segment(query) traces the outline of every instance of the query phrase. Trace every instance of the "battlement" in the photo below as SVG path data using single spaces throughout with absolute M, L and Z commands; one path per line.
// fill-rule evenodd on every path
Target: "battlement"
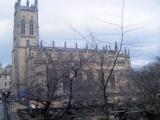
M 39 46 L 31 46 L 28 40 L 27 42 L 27 47 L 32 48 L 30 49 L 35 50 L 37 51 L 43 48 L 46 50 L 51 51 L 53 51 L 61 53 L 71 53 L 80 54 L 85 53 L 104 54 L 104 53 L 108 55 L 114 55 L 118 53 L 119 49 L 118 45 L 116 44 L 118 44 L 115 40 L 115 44 L 113 48 L 110 45 L 100 46 L 100 49 L 98 45 L 97 45 L 94 47 L 88 47 L 91 45 L 87 44 L 86 43 L 85 47 L 78 47 L 78 45 L 79 44 L 75 43 L 75 47 L 67 47 L 67 43 L 65 41 L 64 43 L 64 47 L 61 47 L 55 46 L 55 44 L 54 40 L 52 46 L 44 46 L 42 42 L 43 41 L 41 41 Z M 125 49 L 122 49 L 119 54 L 120 57 L 124 57 L 130 59 L 130 52 L 128 48 L 128 51 L 125 47 Z
M 35 0 L 34 4 L 30 4 L 29 0 L 26 1 L 26 5 L 21 5 L 21 0 L 18 0 L 15 4 L 15 12 L 20 11 L 18 10 L 22 11 L 20 10 L 25 11 L 38 11 L 38 0 Z

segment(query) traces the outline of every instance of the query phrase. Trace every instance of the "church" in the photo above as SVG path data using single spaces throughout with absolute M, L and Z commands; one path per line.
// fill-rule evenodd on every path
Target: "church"
M 39 33 L 38 10 L 38 0 L 35 0 L 34 4 L 30 5 L 29 0 L 27 0 L 26 5 L 21 5 L 21 0 L 19 0 L 15 3 L 14 22 L 13 40 L 12 61 L 12 76 L 13 86 L 12 91 L 14 91 L 14 94 L 18 96 L 24 96 L 29 93 L 25 91 L 34 91 L 40 93 L 44 94 L 45 89 L 49 89 L 50 93 L 54 89 L 56 83 L 57 93 L 60 94 L 68 94 L 69 92 L 70 81 L 74 78 L 74 91 L 75 90 L 85 87 L 82 85 L 87 85 L 87 92 L 89 88 L 94 89 L 98 89 L 98 83 L 101 87 L 101 80 L 108 80 L 107 78 L 112 69 L 115 58 L 118 52 L 118 46 L 116 42 L 114 49 L 112 49 L 106 45 L 103 49 L 98 49 L 98 46 L 94 46 L 96 47 L 91 49 L 87 43 L 84 48 L 79 48 L 77 42 L 74 48 L 68 48 L 66 43 L 64 43 L 64 47 L 56 47 L 53 41 L 53 46 L 43 46 L 42 41 L 39 41 Z M 116 94 L 118 100 L 118 93 L 128 86 L 127 72 L 131 69 L 130 57 L 129 53 L 126 49 L 124 52 L 120 52 L 119 56 L 111 76 L 108 82 L 108 91 L 112 92 Z M 39 87 L 43 85 L 43 87 Z

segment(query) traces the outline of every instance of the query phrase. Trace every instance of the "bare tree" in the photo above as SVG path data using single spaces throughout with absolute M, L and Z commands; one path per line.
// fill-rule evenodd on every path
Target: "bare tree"
M 136 93 L 134 97 L 136 100 L 137 105 L 139 109 L 137 110 L 143 110 L 146 116 L 149 120 L 156 120 L 160 118 L 160 100 L 159 96 L 160 88 L 160 75 L 159 71 L 160 65 L 159 59 L 157 59 L 157 61 L 146 66 L 142 69 L 137 71 L 134 71 L 132 74 L 133 84 L 135 89 L 134 90 L 135 94 Z
M 45 57 L 41 57 L 39 60 L 43 59 L 42 60 L 42 67 L 41 65 L 43 71 L 40 71 L 33 75 L 30 76 L 34 77 L 36 77 L 31 79 L 37 80 L 36 79 L 37 73 L 39 78 L 42 75 L 41 80 L 44 76 L 45 85 L 45 87 L 44 84 L 36 84 L 31 87 L 35 89 L 34 86 L 38 86 L 40 88 L 36 88 L 36 91 L 43 91 L 42 93 L 37 96 L 36 96 L 35 92 L 30 92 L 29 94 L 35 99 L 40 102 L 44 105 L 43 109 L 44 115 L 48 116 L 48 111 L 51 106 L 52 108 L 52 103 L 59 98 L 64 97 L 60 95 L 57 95 L 58 87 L 59 89 L 62 82 L 63 84 L 63 77 L 71 74 L 73 75 L 64 79 L 68 79 L 69 88 L 68 93 L 68 102 L 67 109 L 61 111 L 55 115 L 52 119 L 58 119 L 66 113 L 71 107 L 72 101 L 74 101 L 80 104 L 84 107 L 90 107 L 89 103 L 94 100 L 94 95 L 97 94 L 96 95 L 100 94 L 100 98 L 103 98 L 102 102 L 99 103 L 103 105 L 103 113 L 105 117 L 104 117 L 106 120 L 109 119 L 110 112 L 109 109 L 109 101 L 110 91 L 108 90 L 109 84 L 112 80 L 114 75 L 116 64 L 117 66 L 118 59 L 121 54 L 122 49 L 124 40 L 124 37 L 125 33 L 136 29 L 125 30 L 124 19 L 125 4 L 125 0 L 122 1 L 121 16 L 121 22 L 120 26 L 119 24 L 112 23 L 105 21 L 106 24 L 110 24 L 119 28 L 120 30 L 121 38 L 119 43 L 114 52 L 114 54 L 110 54 L 113 56 L 110 56 L 111 60 L 106 60 L 105 58 L 106 54 L 105 51 L 100 55 L 99 60 L 100 67 L 99 71 L 99 75 L 98 80 L 94 81 L 92 85 L 89 83 L 91 79 L 93 82 L 93 78 L 89 78 L 88 77 L 86 81 L 83 81 L 83 78 L 79 78 L 79 74 L 85 73 L 82 75 L 86 74 L 86 70 L 83 68 L 86 64 L 86 63 L 90 62 L 89 60 L 93 55 L 89 56 L 90 58 L 85 60 L 80 59 L 77 64 L 72 64 L 73 61 L 67 61 L 67 64 L 64 65 L 62 61 L 54 61 L 52 56 L 51 53 L 50 54 L 48 50 L 43 49 Z M 89 39 L 85 37 L 82 33 L 72 26 L 72 29 L 82 37 L 86 42 L 90 44 L 91 48 L 96 49 L 97 49 L 96 40 L 92 32 L 89 33 L 90 37 Z M 61 71 L 57 73 L 54 66 L 58 66 Z M 91 94 L 90 93 L 85 91 L 90 91 L 91 93 L 95 92 L 96 93 L 95 94 Z M 98 88 L 96 89 L 98 90 L 94 91 L 94 87 Z M 59 74 L 58 77 L 54 77 L 58 74 Z M 77 84 L 78 81 L 81 84 Z M 85 98 L 85 101 L 84 100 L 83 98 Z M 80 81 L 77 80 L 80 79 Z M 83 102 L 80 101 L 83 100 Z
M 112 79 L 113 73 L 115 68 L 120 54 L 122 49 L 122 47 L 124 40 L 124 32 L 125 34 L 124 27 L 124 14 L 125 4 L 125 0 L 122 1 L 121 18 L 121 23 L 120 25 L 113 23 L 112 23 L 105 21 L 105 23 L 110 24 L 119 28 L 121 32 L 120 31 L 121 35 L 121 39 L 120 41 L 119 48 L 118 46 L 114 52 L 113 57 L 112 56 L 113 60 L 112 61 L 108 61 L 107 65 L 106 63 L 106 62 L 104 58 L 105 54 L 105 51 L 104 54 L 100 55 L 100 59 L 99 57 L 100 63 L 100 69 L 99 74 L 100 72 L 99 79 L 99 83 L 100 83 L 99 85 L 101 92 L 103 96 L 103 100 L 104 110 L 105 119 L 108 119 L 109 118 L 109 114 L 108 107 L 109 109 L 108 102 L 109 102 L 108 99 L 109 95 L 108 88 L 109 81 L 113 81 L 110 79 Z M 94 39 L 94 37 L 91 31 L 89 34 L 91 37 L 89 39 L 87 38 L 80 32 L 74 27 L 72 25 L 72 29 L 77 33 L 85 40 L 86 40 L 87 44 L 88 42 L 92 48 L 96 49 L 97 47 L 96 43 L 96 39 Z M 107 69 L 104 69 L 104 65 L 105 67 L 107 66 Z M 106 75 L 106 72 L 108 72 L 108 75 Z
M 64 115 L 66 115 L 70 110 L 72 106 L 73 94 L 73 87 L 74 87 L 73 83 L 77 78 L 78 80 L 78 75 L 82 70 L 83 72 L 83 68 L 87 62 L 87 59 L 83 59 L 79 56 L 79 60 L 74 61 L 72 54 L 71 56 L 67 56 L 63 60 L 61 55 L 59 59 L 57 56 L 56 60 L 53 56 L 53 54 L 56 54 L 52 50 L 45 47 L 41 46 L 41 50 L 39 51 L 38 56 L 31 56 L 30 63 L 29 71 L 28 76 L 29 85 L 27 93 L 28 93 L 28 100 L 31 101 L 37 101 L 36 106 L 40 108 L 41 109 L 43 118 L 49 120 L 49 119 L 53 119 L 57 120 L 58 119 L 62 119 Z M 61 109 L 61 110 L 57 112 L 55 108 L 54 103 L 57 103 L 59 100 L 59 104 L 63 103 L 64 100 L 67 100 L 67 107 L 63 108 L 63 105 Z M 64 88 L 65 86 L 65 82 L 67 82 L 67 91 L 66 94 Z M 50 114 L 50 111 L 54 111 L 54 114 Z M 60 106 L 62 105 L 57 105 Z

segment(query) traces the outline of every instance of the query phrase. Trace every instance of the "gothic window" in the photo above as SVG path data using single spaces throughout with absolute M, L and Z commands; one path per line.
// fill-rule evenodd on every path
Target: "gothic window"
M 30 22 L 30 35 L 33 35 L 34 33 L 34 24 L 32 19 Z
M 21 33 L 24 34 L 25 34 L 25 22 L 24 18 L 21 22 Z

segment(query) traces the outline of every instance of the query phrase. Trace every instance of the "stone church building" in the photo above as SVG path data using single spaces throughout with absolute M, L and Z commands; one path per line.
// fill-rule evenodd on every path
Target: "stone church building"
M 101 77 L 104 71 L 104 79 L 105 81 L 110 72 L 112 68 L 117 54 L 119 49 L 117 44 L 115 41 L 115 49 L 110 49 L 107 45 L 102 49 L 98 49 L 98 47 L 92 48 L 88 48 L 90 47 L 86 43 L 85 48 L 78 48 L 78 44 L 75 44 L 75 48 L 68 48 L 66 42 L 63 47 L 56 47 L 53 42 L 53 46 L 43 46 L 42 42 L 43 41 L 39 42 L 39 34 L 38 11 L 38 0 L 35 0 L 35 3 L 32 5 L 30 5 L 28 0 L 25 6 L 21 6 L 21 0 L 18 0 L 15 5 L 14 22 L 14 31 L 13 44 L 12 59 L 13 65 L 12 76 L 12 80 L 14 84 L 14 88 L 13 89 L 16 95 L 21 96 L 25 96 L 27 89 L 34 89 L 42 84 L 46 84 L 46 81 L 50 83 L 46 85 L 48 89 L 47 85 L 56 84 L 54 81 L 56 78 L 56 81 L 60 80 L 60 83 L 58 83 L 59 94 L 67 93 L 69 84 L 67 81 L 68 79 L 73 78 L 74 72 L 75 72 L 73 68 L 79 67 L 81 71 L 76 74 L 78 77 L 74 79 L 79 79 L 83 81 L 90 81 L 87 83 L 91 83 L 95 82 L 97 84 Z M 128 83 L 127 77 L 127 73 L 131 68 L 129 52 L 126 50 L 119 54 L 113 73 L 109 80 L 108 87 L 111 92 L 117 93 L 123 89 L 127 87 Z M 72 70 L 72 73 L 67 72 Z M 38 92 L 43 92 L 42 90 Z M 93 88 L 96 89 L 96 87 Z

